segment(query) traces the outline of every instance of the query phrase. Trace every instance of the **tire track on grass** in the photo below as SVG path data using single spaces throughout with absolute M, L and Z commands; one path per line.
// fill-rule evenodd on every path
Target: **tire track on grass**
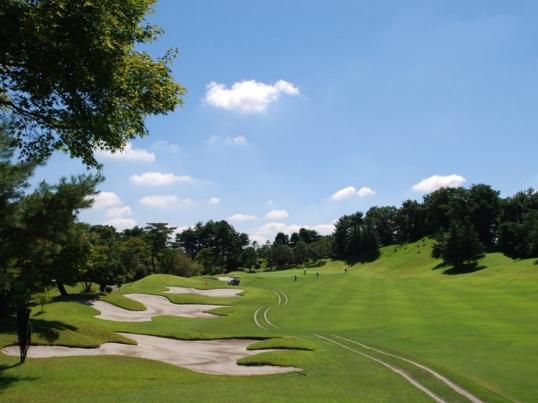
M 288 296 L 282 291 L 272 290 L 276 295 L 278 298 L 278 302 L 276 306 L 281 305 L 282 301 L 286 301 L 282 305 L 287 305 L 289 301 Z M 254 321 L 257 326 L 264 330 L 268 330 L 268 329 L 262 326 L 258 320 L 258 312 L 264 308 L 264 306 L 260 306 L 255 312 L 253 316 Z M 271 326 L 276 328 L 280 328 L 279 327 L 275 325 L 268 319 L 267 315 L 270 309 L 274 307 L 274 304 L 273 306 L 269 306 L 263 313 L 263 317 L 266 323 Z M 280 294 L 280 292 L 282 294 L 282 298 Z
M 273 307 L 271 306 L 269 307 L 265 310 L 264 315 L 263 315 L 266 322 L 271 326 L 276 327 L 274 328 L 279 328 L 279 327 L 273 324 L 268 320 L 267 315 L 268 311 Z
M 254 321 L 256 325 L 262 329 L 266 330 L 268 329 L 260 325 L 259 321 L 258 323 L 257 315 L 259 311 L 264 307 L 262 306 L 255 311 L 254 316 Z
M 277 305 L 280 305 L 281 303 L 281 298 L 279 293 L 275 290 L 272 291 L 276 294 L 277 298 L 278 296 L 278 301 Z
M 404 361 L 416 366 L 428 372 L 436 378 L 444 383 L 456 392 L 460 394 L 468 399 L 474 403 L 485 403 L 449 380 L 440 374 L 423 365 L 420 364 L 405 358 L 401 357 L 376 349 L 355 341 L 349 339 L 334 335 L 331 337 L 336 337 L 343 340 L 356 344 L 366 349 L 374 351 L 384 355 L 390 356 Z
M 361 355 L 372 360 L 377 362 L 383 365 L 404 378 L 415 387 L 423 392 L 434 400 L 438 403 L 447 403 L 424 386 L 413 379 L 403 371 L 383 361 L 362 352 L 358 351 L 338 342 L 322 336 L 314 334 L 317 337 L 340 346 L 346 349 Z

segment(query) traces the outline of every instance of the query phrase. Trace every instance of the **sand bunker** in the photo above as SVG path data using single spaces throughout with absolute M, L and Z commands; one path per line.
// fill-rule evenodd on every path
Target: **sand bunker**
M 138 322 L 151 321 L 152 317 L 156 316 L 165 315 L 194 318 L 218 318 L 219 316 L 205 312 L 213 309 L 225 307 L 221 305 L 182 304 L 175 304 L 170 302 L 166 297 L 146 294 L 125 294 L 124 296 L 130 298 L 143 304 L 148 308 L 144 311 L 132 311 L 124 309 L 103 301 L 94 301 L 89 304 L 102 313 L 94 317 L 113 321 L 128 322 Z
M 264 366 L 241 366 L 236 363 L 238 359 L 267 351 L 277 351 L 279 350 L 248 351 L 247 346 L 258 341 L 254 340 L 237 339 L 205 341 L 184 341 L 152 336 L 123 333 L 119 333 L 136 341 L 138 345 L 128 345 L 116 343 L 106 343 L 95 349 L 74 348 L 51 346 L 30 346 L 27 357 L 38 358 L 74 356 L 85 355 L 117 355 L 138 357 L 161 361 L 193 370 L 198 372 L 217 375 L 259 375 L 301 371 L 301 369 L 292 367 Z M 20 355 L 18 346 L 11 346 L 1 350 L 5 355 L 16 356 Z
M 179 294 L 186 293 L 192 293 L 201 295 L 205 296 L 216 297 L 233 297 L 240 293 L 244 291 L 240 289 L 220 289 L 202 290 L 193 288 L 179 287 L 166 287 L 170 290 L 164 293 L 175 293 Z

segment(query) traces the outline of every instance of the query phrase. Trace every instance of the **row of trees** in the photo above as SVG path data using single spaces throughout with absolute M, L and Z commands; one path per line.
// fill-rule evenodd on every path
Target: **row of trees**
M 511 197 L 501 198 L 499 192 L 484 184 L 477 184 L 467 188 L 441 188 L 423 197 L 422 203 L 411 200 L 404 201 L 399 209 L 393 206 L 370 208 L 364 216 L 362 212 L 344 216 L 337 220 L 332 238 L 334 256 L 343 257 L 376 251 L 380 246 L 413 242 L 430 235 L 436 236 L 439 242 L 434 249 L 434 257 L 443 258 L 449 263 L 458 266 L 468 261 L 469 250 L 473 250 L 474 261 L 480 258 L 485 250 L 500 251 L 513 258 L 523 258 L 538 257 L 538 193 L 531 189 L 519 192 Z M 464 247 L 454 249 L 453 243 L 467 245 L 468 251 L 463 251 Z M 448 250 L 458 250 L 457 257 L 445 258 L 454 254 Z
M 289 236 L 281 232 L 276 235 L 274 242 L 267 241 L 266 243 L 257 249 L 257 255 L 259 259 L 264 259 L 267 267 L 272 268 L 281 269 L 291 265 L 298 266 L 306 265 L 311 262 L 315 264 L 321 259 L 331 255 L 332 242 L 330 236 L 321 236 L 317 231 L 304 228 L 300 228 L 298 232 L 294 232 Z

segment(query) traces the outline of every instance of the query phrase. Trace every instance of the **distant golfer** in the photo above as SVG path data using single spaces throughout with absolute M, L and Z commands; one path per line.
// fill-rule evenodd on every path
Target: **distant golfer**
M 347 267 L 345 267 L 345 273 L 347 276 Z
M 316 278 L 319 279 L 319 272 L 316 272 Z
M 295 281 L 297 281 L 297 274 L 295 274 L 294 277 Z
M 304 269 L 304 275 L 306 275 L 306 269 Z

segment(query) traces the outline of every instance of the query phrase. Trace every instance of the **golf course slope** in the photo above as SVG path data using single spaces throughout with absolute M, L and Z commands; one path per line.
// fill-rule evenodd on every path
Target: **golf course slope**
M 241 277 L 240 289 L 211 276 L 184 278 L 168 275 L 153 275 L 123 287 L 109 295 L 97 295 L 89 301 L 74 287 L 69 298 L 55 296 L 51 304 L 34 307 L 31 316 L 34 332 L 27 361 L 19 366 L 17 355 L 15 319 L 0 322 L 0 348 L 16 356 L 0 354 L 0 401 L 5 402 L 142 402 L 177 400 L 187 401 L 282 402 L 535 402 L 538 370 L 538 267 L 533 260 L 512 260 L 498 253 L 488 254 L 474 269 L 464 273 L 455 273 L 430 257 L 431 241 L 427 239 L 413 244 L 383 248 L 378 259 L 327 260 L 323 266 L 311 268 L 302 267 L 279 271 L 226 274 Z M 88 355 L 33 358 L 40 351 L 36 346 L 84 349 Z M 223 359 L 190 348 L 188 342 L 229 345 L 230 352 Z M 112 305 L 115 311 L 146 317 L 145 321 L 123 321 L 101 318 L 103 307 Z M 182 308 L 198 306 L 200 314 L 189 317 L 179 316 L 162 307 Z M 89 351 L 106 350 L 111 344 L 129 354 L 96 354 Z M 227 367 L 222 372 L 200 371 L 202 365 L 219 366 Z M 290 372 L 264 374 L 263 367 Z M 151 350 L 158 350 L 165 360 L 151 358 Z M 255 376 L 245 376 L 248 369 L 261 372 Z M 160 301 L 158 306 L 148 307 L 147 301 Z M 247 352 L 239 357 L 233 354 L 239 348 Z M 137 349 L 149 344 L 148 354 Z M 180 355 L 188 365 L 179 365 Z

